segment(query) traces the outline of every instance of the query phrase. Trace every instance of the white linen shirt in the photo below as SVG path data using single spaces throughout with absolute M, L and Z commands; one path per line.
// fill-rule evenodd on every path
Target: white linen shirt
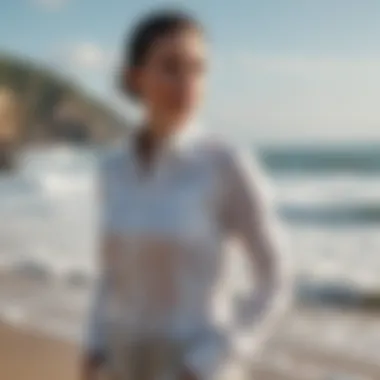
M 94 352 L 107 350 L 107 336 L 113 328 L 125 340 L 160 333 L 172 338 L 185 340 L 198 334 L 203 337 L 187 351 L 184 363 L 202 380 L 212 379 L 232 354 L 249 358 L 283 313 L 290 294 L 290 273 L 284 254 L 283 240 L 279 240 L 276 219 L 271 211 L 268 189 L 252 156 L 244 158 L 238 151 L 215 138 L 196 133 L 190 136 L 185 133 L 175 137 L 161 148 L 151 169 L 145 173 L 141 171 L 134 146 L 134 137 L 106 157 L 100 169 L 102 216 L 101 276 L 91 316 L 87 349 Z M 245 303 L 235 308 L 235 321 L 223 330 L 217 321 L 214 301 L 217 284 L 221 282 L 222 266 L 227 242 L 232 238 L 237 238 L 250 259 L 256 282 Z

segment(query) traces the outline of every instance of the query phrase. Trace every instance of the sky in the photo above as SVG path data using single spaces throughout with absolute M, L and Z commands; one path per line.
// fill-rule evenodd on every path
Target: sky
M 114 78 L 125 34 L 135 20 L 149 9 L 164 6 L 178 5 L 194 12 L 205 25 L 209 35 L 211 63 L 209 87 L 203 121 L 208 128 L 245 141 L 351 141 L 380 139 L 380 0 L 194 0 L 169 2 L 146 0 L 0 0 L 0 50 L 32 58 L 44 65 L 52 66 L 107 101 L 129 113 L 131 108 L 127 100 L 121 99 L 115 88 Z

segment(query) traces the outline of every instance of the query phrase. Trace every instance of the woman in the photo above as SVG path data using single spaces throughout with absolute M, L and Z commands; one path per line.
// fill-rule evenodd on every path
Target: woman
M 257 170 L 252 173 L 252 162 L 247 166 L 234 149 L 202 134 L 190 126 L 203 95 L 206 72 L 206 45 L 203 30 L 195 20 L 185 14 L 173 12 L 161 12 L 149 16 L 139 23 L 128 46 L 122 78 L 122 88 L 139 102 L 144 111 L 145 121 L 120 149 L 109 155 L 101 169 L 102 199 L 104 207 L 103 224 L 102 275 L 91 320 L 84 367 L 84 379 L 95 380 L 102 369 L 107 379 L 192 380 L 221 379 L 232 367 L 245 371 L 244 359 L 250 359 L 254 349 L 272 327 L 284 308 L 289 286 L 288 274 L 279 255 L 278 237 L 273 234 L 274 224 L 266 207 L 265 196 Z M 214 305 L 216 283 L 220 278 L 225 243 L 232 237 L 238 238 L 251 261 L 257 283 L 248 301 L 235 308 L 237 315 L 229 329 L 217 320 Z

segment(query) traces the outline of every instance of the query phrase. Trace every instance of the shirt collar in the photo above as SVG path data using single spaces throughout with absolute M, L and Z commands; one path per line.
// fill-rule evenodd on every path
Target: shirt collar
M 192 122 L 182 127 L 166 141 L 164 145 L 160 147 L 152 163 L 152 168 L 154 175 L 159 175 L 156 173 L 163 171 L 167 166 L 167 162 L 172 162 L 170 158 L 176 157 L 178 158 L 186 156 L 186 154 L 191 152 L 193 146 L 196 140 L 203 134 L 201 126 L 199 123 Z M 136 149 L 135 140 L 139 131 L 139 127 L 135 127 L 130 133 L 127 140 L 127 148 L 125 152 L 129 158 L 130 163 L 134 163 L 134 166 L 138 167 L 136 156 Z
M 168 138 L 160 149 L 161 149 L 161 154 L 172 152 L 182 152 L 191 146 L 203 133 L 203 129 L 200 123 L 194 121 L 186 124 L 179 128 L 178 131 Z M 135 127 L 128 138 L 129 144 L 133 151 L 135 150 L 135 140 L 138 133 L 141 127 Z

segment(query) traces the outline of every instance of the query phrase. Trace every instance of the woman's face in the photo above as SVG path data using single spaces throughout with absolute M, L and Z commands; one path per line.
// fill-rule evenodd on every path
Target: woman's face
M 136 86 L 140 99 L 146 109 L 148 116 L 156 119 L 157 123 L 170 128 L 176 128 L 187 121 L 197 109 L 202 99 L 205 85 L 205 76 L 206 50 L 203 38 L 199 31 L 189 29 L 158 38 L 148 52 L 144 64 L 135 72 Z

